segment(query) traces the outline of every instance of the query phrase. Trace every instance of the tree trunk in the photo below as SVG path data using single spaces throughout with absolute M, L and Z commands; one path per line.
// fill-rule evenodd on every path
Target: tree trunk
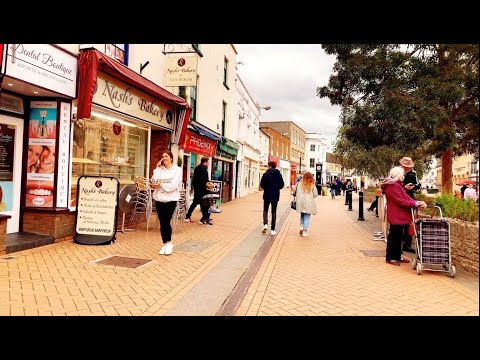
M 442 187 L 441 192 L 445 194 L 447 193 L 451 194 L 453 191 L 452 177 L 453 177 L 452 169 L 453 161 L 452 153 L 452 149 L 450 148 L 442 154 Z

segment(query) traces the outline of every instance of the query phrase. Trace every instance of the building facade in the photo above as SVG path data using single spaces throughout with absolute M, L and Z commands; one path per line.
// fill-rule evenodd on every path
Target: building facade
M 237 73 L 235 83 L 235 88 L 237 92 L 237 135 L 235 140 L 240 146 L 237 156 L 235 197 L 241 197 L 258 191 L 260 170 L 259 165 L 261 151 L 260 146 L 259 121 L 260 109 L 248 91 L 240 76 Z
M 277 167 L 281 173 L 286 187 L 290 186 L 289 185 L 289 180 L 291 176 L 291 162 L 289 161 L 290 153 L 290 140 L 287 135 L 281 133 L 272 128 L 268 127 L 263 127 L 261 125 L 260 129 L 269 136 L 269 140 L 268 161 L 274 161 Z M 259 124 L 270 124 L 269 122 L 261 123 Z
M 327 146 L 324 139 L 321 134 L 313 133 L 307 133 L 305 143 L 306 170 L 313 174 L 317 182 L 321 184 L 325 184 L 326 178 L 326 167 L 324 170 L 324 166 L 326 162 L 326 158 Z M 317 169 L 319 164 L 321 170 Z
M 284 137 L 289 137 L 289 152 L 287 160 L 291 163 L 290 176 L 290 185 L 295 184 L 298 173 L 302 173 L 306 167 L 305 160 L 305 141 L 306 135 L 305 131 L 292 121 L 271 121 L 267 122 L 261 122 L 259 127 L 269 127 L 273 129 Z

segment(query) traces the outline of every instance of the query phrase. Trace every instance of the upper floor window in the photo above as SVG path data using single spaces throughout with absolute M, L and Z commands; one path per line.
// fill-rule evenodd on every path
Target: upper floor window
M 310 147 L 310 151 L 315 151 L 315 144 L 311 144 Z
M 128 44 L 106 44 L 105 53 L 109 56 L 123 64 L 128 65 L 128 58 L 127 54 L 128 50 Z
M 191 87 L 190 88 L 190 105 L 192 109 L 191 113 L 190 120 L 196 121 L 196 116 L 197 110 L 196 112 L 197 105 L 196 107 L 197 101 L 197 87 Z M 198 87 L 199 82 L 197 76 L 197 85 Z
M 228 90 L 228 84 L 227 86 L 228 80 L 228 64 L 229 62 L 227 58 L 224 58 L 224 77 L 223 82 L 224 84 L 227 88 Z
M 224 102 L 222 104 L 222 127 L 221 125 L 222 136 L 225 136 L 226 120 L 227 104 L 228 103 Z

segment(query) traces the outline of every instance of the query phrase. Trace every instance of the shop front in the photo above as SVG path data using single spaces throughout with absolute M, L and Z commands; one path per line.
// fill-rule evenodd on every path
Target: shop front
M 212 162 L 212 173 L 211 178 L 214 180 L 222 181 L 222 203 L 227 202 L 232 200 L 232 194 L 234 174 L 234 165 L 239 147 L 239 145 L 232 141 L 224 138 L 218 143 L 215 155 L 215 157 Z
M 279 171 L 281 172 L 284 182 L 286 188 L 289 188 L 290 184 L 288 183 L 290 183 L 289 178 L 290 180 L 290 162 L 285 160 L 280 159 Z
M 251 194 L 258 191 L 260 170 L 259 167 L 260 151 L 254 149 L 247 144 L 243 144 L 237 156 L 238 157 L 242 156 L 240 161 L 238 163 L 238 171 L 237 175 L 238 181 L 237 188 L 240 190 L 238 196 L 241 197 Z
M 184 150 L 184 160 L 188 165 L 188 169 L 184 168 L 184 172 L 183 177 L 186 181 L 184 185 L 187 190 L 188 190 L 189 198 L 193 198 L 193 190 L 192 181 L 195 167 L 199 165 L 202 157 L 207 157 L 209 158 L 214 157 L 217 143 L 213 140 L 199 134 L 197 134 L 190 130 L 186 130 L 185 141 L 180 145 L 180 149 Z
M 76 98 L 77 80 L 77 57 L 58 46 L 46 44 L 3 44 L 2 49 L 1 73 L 0 112 L 0 217 L 9 216 L 4 233 L 29 232 L 44 234 L 58 233 L 60 238 L 63 236 L 61 219 L 68 213 L 67 193 L 68 188 L 70 123 L 72 99 Z

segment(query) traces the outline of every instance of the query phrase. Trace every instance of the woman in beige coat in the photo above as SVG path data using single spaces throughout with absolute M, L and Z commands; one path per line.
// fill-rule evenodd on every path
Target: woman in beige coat
M 314 198 L 318 196 L 318 192 L 315 185 L 315 181 L 312 174 L 309 171 L 303 174 L 301 181 L 296 184 L 294 191 L 294 195 L 296 198 L 296 209 L 297 213 L 300 213 L 300 233 L 304 238 L 309 236 L 308 230 L 310 219 L 310 214 L 317 214 L 316 206 Z

